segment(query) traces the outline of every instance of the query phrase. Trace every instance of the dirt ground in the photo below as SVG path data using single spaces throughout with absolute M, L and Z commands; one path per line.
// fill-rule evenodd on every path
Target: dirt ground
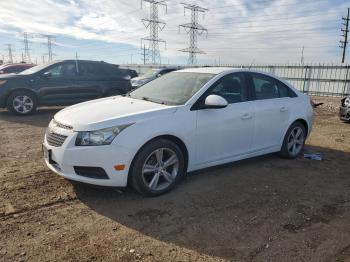
M 124 191 L 108 188 L 99 188 L 70 182 L 50 172 L 45 166 L 42 159 L 41 144 L 45 129 L 58 108 L 46 108 L 31 116 L 26 117 L 14 116 L 3 109 L 0 113 L 0 261 L 219 261 L 223 260 L 236 261 L 350 261 L 350 124 L 341 123 L 332 108 L 325 105 L 316 110 L 314 129 L 306 147 L 323 155 L 323 161 L 317 161 L 300 158 L 296 160 L 283 160 L 272 154 L 189 174 L 172 193 L 156 198 L 143 198 L 129 189 Z

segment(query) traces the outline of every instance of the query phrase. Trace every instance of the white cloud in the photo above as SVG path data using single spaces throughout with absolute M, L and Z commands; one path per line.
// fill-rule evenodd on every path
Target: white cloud
M 341 11 L 345 9 L 345 3 L 334 4 L 331 0 L 306 1 L 294 0 L 269 1 L 265 0 L 232 0 L 214 1 L 204 0 L 196 2 L 210 10 L 203 18 L 201 14 L 198 21 L 209 29 L 208 38 L 198 36 L 198 46 L 208 54 L 199 56 L 200 61 L 209 61 L 220 60 L 227 63 L 249 63 L 253 61 L 257 63 L 295 62 L 299 61 L 301 47 L 305 45 L 305 61 L 337 61 L 339 57 L 334 57 L 334 51 L 338 46 L 340 30 L 333 25 L 340 25 Z M 39 34 L 61 35 L 88 40 L 99 40 L 112 43 L 128 43 L 140 47 L 140 38 L 148 34 L 148 29 L 145 29 L 140 19 L 147 16 L 149 9 L 146 2 L 142 10 L 138 0 L 133 1 L 99 0 L 40 0 L 12 0 L 11 2 L 5 1 L 0 1 L 0 34 L 11 30 L 16 31 L 27 31 Z M 159 37 L 167 41 L 167 50 L 161 46 L 162 57 L 174 58 L 187 55 L 178 51 L 188 46 L 188 36 L 183 30 L 179 33 L 178 25 L 190 21 L 189 11 L 184 17 L 182 4 L 178 1 L 168 1 L 168 10 L 167 15 L 161 7 L 158 14 L 167 24 L 164 30 L 159 33 Z

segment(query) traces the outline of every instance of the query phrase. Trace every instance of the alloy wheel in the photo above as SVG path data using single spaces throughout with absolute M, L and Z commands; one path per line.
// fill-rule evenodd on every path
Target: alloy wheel
M 155 191 L 159 191 L 164 189 L 168 187 L 174 183 L 179 172 L 179 160 L 177 154 L 172 150 L 168 148 L 159 148 L 151 153 L 146 159 L 143 166 L 142 171 L 142 177 L 144 181 L 146 186 L 151 190 Z
M 28 96 L 24 95 L 19 95 L 21 96 L 16 96 L 13 100 L 13 107 L 15 111 L 21 114 L 25 114 L 29 112 L 33 109 L 34 103 L 32 99 Z
M 298 126 L 297 126 L 292 129 L 288 138 L 288 142 L 287 146 L 289 154 L 292 156 L 297 156 L 301 151 L 303 147 L 305 138 L 304 136 L 304 132 L 302 128 Z

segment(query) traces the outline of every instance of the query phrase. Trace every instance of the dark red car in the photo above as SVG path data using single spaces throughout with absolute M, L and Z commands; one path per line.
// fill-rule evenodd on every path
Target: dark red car
M 27 64 L 21 63 L 19 64 L 5 64 L 0 66 L 0 74 L 4 74 L 17 73 L 21 72 L 34 66 L 36 65 L 32 64 Z

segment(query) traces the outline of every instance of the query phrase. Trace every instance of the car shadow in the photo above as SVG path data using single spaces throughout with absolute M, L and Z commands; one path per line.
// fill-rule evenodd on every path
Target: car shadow
M 57 112 L 63 108 L 64 107 L 42 107 L 44 108 L 39 108 L 36 112 L 30 115 L 16 115 L 6 110 L 0 110 L 0 120 L 8 121 L 9 122 L 25 124 L 33 126 L 43 127 L 47 127 L 49 123 L 53 117 Z
M 282 159 L 273 154 L 240 161 L 195 172 L 188 174 L 172 192 L 155 198 L 144 198 L 130 189 L 123 190 L 88 186 L 80 183 L 73 183 L 77 197 L 86 205 L 99 214 L 148 236 L 202 253 L 231 260 L 251 260 L 267 252 L 280 252 L 280 254 L 295 255 L 295 246 L 283 246 L 278 250 L 278 241 L 283 241 L 299 230 L 304 230 L 316 223 L 329 223 L 334 216 L 331 208 L 331 213 L 324 211 L 326 207 L 333 205 L 338 209 L 338 205 L 345 197 L 350 187 L 350 177 L 345 175 L 346 166 L 350 157 L 350 153 L 324 148 L 308 146 L 308 152 L 322 153 L 322 161 L 311 160 L 301 157 L 295 160 Z M 319 234 L 322 235 L 321 228 Z

